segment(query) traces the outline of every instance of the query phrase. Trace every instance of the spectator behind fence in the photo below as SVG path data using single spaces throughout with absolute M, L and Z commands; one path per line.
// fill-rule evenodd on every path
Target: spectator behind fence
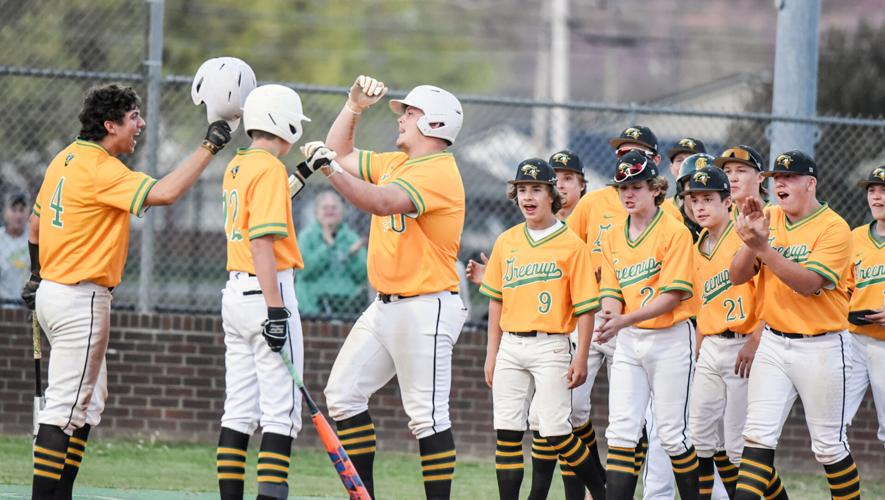
M 28 213 L 28 200 L 26 194 L 19 192 L 14 192 L 9 195 L 5 201 L 3 209 L 3 220 L 4 226 L 0 232 L 0 301 L 7 303 L 11 301 L 20 302 L 21 289 L 27 280 L 30 272 L 29 263 L 27 225 Z
M 367 300 L 366 288 L 367 278 L 365 240 L 343 222 L 344 208 L 341 198 L 333 191 L 323 191 L 317 195 L 315 202 L 316 221 L 298 236 L 305 267 L 296 274 L 296 293 L 302 315 L 357 313 L 363 309 Z

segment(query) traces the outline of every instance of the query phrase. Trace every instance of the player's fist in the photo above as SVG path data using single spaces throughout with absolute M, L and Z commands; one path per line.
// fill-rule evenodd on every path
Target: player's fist
M 496 358 L 497 354 L 487 353 L 487 354 L 484 366 L 484 375 L 486 383 L 489 388 L 493 388 L 493 380 L 496 363 Z
M 263 329 L 263 335 L 268 345 L 273 352 L 280 352 L 288 340 L 288 321 L 290 314 L 288 310 L 284 307 L 268 307 L 268 318 L 262 323 Z
M 349 92 L 347 104 L 351 111 L 358 114 L 379 101 L 387 92 L 387 88 L 384 83 L 366 75 L 360 75 L 354 83 Z
M 28 309 L 35 310 L 36 292 L 42 279 L 37 275 L 32 273 L 28 282 L 24 286 L 21 293 L 21 297 Z
M 209 124 L 202 146 L 214 155 L 223 148 L 231 139 L 231 130 L 229 125 L 223 120 L 219 120 Z
M 313 172 L 322 169 L 327 177 L 342 170 L 337 163 L 333 161 L 337 154 L 336 152 L 329 148 L 321 141 L 313 141 L 306 144 L 300 148 L 306 159 L 306 166 Z
M 585 357 L 576 356 L 569 368 L 567 376 L 569 389 L 573 389 L 584 384 L 587 378 L 587 358 Z

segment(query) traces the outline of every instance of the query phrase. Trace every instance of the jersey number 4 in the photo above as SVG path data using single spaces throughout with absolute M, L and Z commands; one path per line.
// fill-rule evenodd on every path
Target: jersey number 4
M 238 207 L 239 203 L 238 196 L 238 191 L 235 189 L 228 194 L 226 190 L 223 193 L 223 215 L 225 226 L 225 231 L 230 241 L 241 241 L 243 238 L 241 232 L 236 229 L 236 225 L 238 214 Z
M 63 189 L 65 177 L 61 177 L 55 189 L 50 201 L 49 207 L 53 211 L 54 216 L 51 222 L 52 227 L 63 228 L 64 224 L 62 219 L 62 215 L 64 211 L 63 202 Z

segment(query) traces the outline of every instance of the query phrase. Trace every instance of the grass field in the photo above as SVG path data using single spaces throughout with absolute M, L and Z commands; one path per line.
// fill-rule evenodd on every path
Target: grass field
M 89 498 L 217 498 L 215 476 L 215 448 L 211 445 L 97 440 L 89 445 L 77 485 L 90 493 Z M 344 498 L 343 489 L 325 454 L 318 450 L 299 450 L 295 452 L 290 475 L 290 494 L 302 497 Z M 377 496 L 383 499 L 410 500 L 423 498 L 423 487 L 421 483 L 417 456 L 382 452 L 377 459 L 375 469 Z M 0 498 L 26 498 L 31 479 L 30 440 L 25 437 L 0 437 L 0 486 Z M 490 460 L 459 458 L 454 486 L 453 499 L 481 500 L 497 498 L 494 467 Z M 786 483 L 791 499 L 827 499 L 829 495 L 823 476 L 784 473 Z M 864 499 L 885 499 L 885 483 L 866 480 L 863 485 Z M 248 459 L 247 478 L 247 494 L 254 495 L 256 451 L 252 450 Z M 562 489 L 557 478 L 551 490 L 550 499 L 562 499 Z M 523 491 L 527 494 L 531 468 L 527 465 Z M 144 491 L 143 495 L 130 491 L 92 490 L 88 488 Z

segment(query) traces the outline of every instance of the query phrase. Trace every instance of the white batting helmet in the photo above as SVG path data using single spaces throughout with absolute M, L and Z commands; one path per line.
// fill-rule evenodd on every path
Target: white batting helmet
M 259 130 L 273 134 L 283 139 L 290 144 L 294 144 L 301 136 L 303 131 L 301 121 L 311 121 L 303 112 L 301 100 L 297 92 L 286 86 L 275 84 L 261 85 L 250 93 L 246 100 L 244 107 L 244 126 L 247 134 L 252 130 Z
M 240 59 L 229 57 L 220 57 L 206 60 L 197 71 L 192 84 L 192 97 L 194 104 L 198 105 L 202 103 L 206 103 L 207 119 L 209 123 L 222 119 L 228 123 L 232 131 L 237 129 L 243 110 L 244 103 L 248 95 L 257 85 L 255 74 L 249 65 Z
M 419 119 L 417 123 L 420 132 L 425 136 L 443 139 L 453 145 L 463 123 L 463 113 L 460 101 L 451 93 L 438 87 L 430 85 L 421 85 L 416 87 L 403 99 L 396 99 L 390 100 L 389 105 L 392 111 L 398 114 L 402 114 L 407 106 L 418 108 L 424 112 L 424 116 Z M 431 124 L 441 124 L 434 129 Z

